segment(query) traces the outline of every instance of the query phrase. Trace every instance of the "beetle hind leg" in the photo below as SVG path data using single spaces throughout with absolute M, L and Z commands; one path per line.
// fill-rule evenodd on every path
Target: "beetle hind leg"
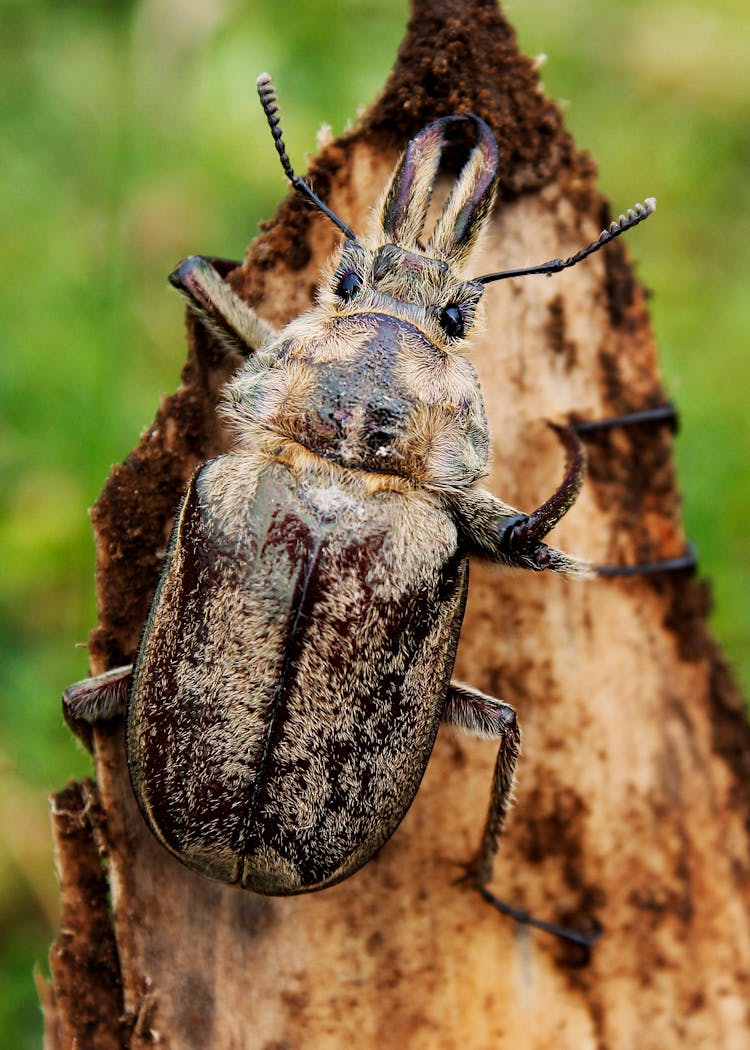
M 451 682 L 442 721 L 486 738 L 500 738 L 486 823 L 477 855 L 467 867 L 467 873 L 460 881 L 468 881 L 479 892 L 483 899 L 503 914 L 518 922 L 552 934 L 563 940 L 589 950 L 601 935 L 601 927 L 593 920 L 592 932 L 588 933 L 536 918 L 528 912 L 500 900 L 487 890 L 508 812 L 512 803 L 515 774 L 520 748 L 521 736 L 515 711 L 511 706 L 463 684 Z

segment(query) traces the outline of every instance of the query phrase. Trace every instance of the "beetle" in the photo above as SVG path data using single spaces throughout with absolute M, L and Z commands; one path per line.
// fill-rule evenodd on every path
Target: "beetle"
M 512 792 L 521 736 L 513 707 L 451 678 L 469 583 L 469 558 L 574 577 L 593 576 L 591 565 L 543 542 L 576 499 L 584 477 L 584 452 L 574 428 L 553 427 L 567 458 L 562 483 L 538 509 L 526 515 L 481 487 L 489 456 L 489 434 L 477 376 L 464 352 L 486 284 L 507 277 L 554 272 L 576 264 L 651 214 L 654 200 L 637 205 L 574 257 L 466 280 L 462 270 L 494 206 L 498 150 L 488 125 L 472 113 L 440 117 L 414 136 L 400 159 L 381 202 L 379 225 L 369 237 L 358 237 L 293 171 L 282 139 L 276 95 L 267 73 L 257 86 L 284 170 L 292 185 L 341 228 L 345 242 L 321 280 L 316 304 L 280 331 L 274 330 L 235 294 L 208 258 L 190 257 L 169 278 L 225 348 L 241 350 L 247 361 L 226 387 L 220 411 L 234 434 L 233 448 L 197 469 L 182 501 L 134 664 L 70 686 L 63 701 L 67 717 L 92 721 L 125 712 L 128 766 L 136 799 L 151 830 L 168 851 L 196 872 L 266 895 L 290 895 L 327 888 L 358 871 L 393 834 L 417 791 L 442 722 L 500 741 L 488 815 L 480 847 L 467 876 L 476 888 L 517 918 L 587 944 L 587 937 L 535 919 L 495 901 L 486 891 Z M 455 128 L 470 128 L 475 142 L 424 248 L 421 239 L 446 137 Z

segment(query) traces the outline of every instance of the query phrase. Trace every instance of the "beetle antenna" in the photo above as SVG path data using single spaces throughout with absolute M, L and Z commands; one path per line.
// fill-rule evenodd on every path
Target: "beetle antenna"
M 266 72 L 259 76 L 256 83 L 258 94 L 265 113 L 284 172 L 295 190 L 305 196 L 324 214 L 335 223 L 349 240 L 356 241 L 356 236 L 349 226 L 328 207 L 315 193 L 309 184 L 302 177 L 295 175 L 285 148 L 280 122 L 278 99 L 270 75 Z
M 529 275 L 544 274 L 551 275 L 573 266 L 597 251 L 615 238 L 636 226 L 654 212 L 656 205 L 656 198 L 650 197 L 628 209 L 627 215 L 622 214 L 605 229 L 596 240 L 564 260 L 558 258 L 539 265 L 489 274 L 474 279 L 477 283 L 485 284 L 504 279 Z

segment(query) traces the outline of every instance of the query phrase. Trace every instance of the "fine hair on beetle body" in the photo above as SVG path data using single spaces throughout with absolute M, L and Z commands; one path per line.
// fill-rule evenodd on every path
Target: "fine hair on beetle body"
M 579 262 L 651 213 L 653 200 L 637 206 L 574 257 L 467 279 L 463 272 L 495 202 L 498 150 L 489 126 L 472 114 L 443 116 L 429 124 L 408 144 L 383 195 L 370 236 L 358 236 L 292 170 L 282 138 L 275 93 L 266 73 L 257 85 L 284 171 L 295 189 L 339 226 L 345 241 L 320 281 L 316 305 L 277 332 L 235 294 L 209 258 L 190 257 L 169 278 L 224 348 L 241 352 L 246 362 L 228 384 L 219 410 L 233 432 L 232 449 L 196 470 L 182 502 L 135 663 L 74 685 L 64 695 L 67 716 L 92 721 L 126 712 L 128 767 L 138 803 L 154 835 L 180 861 L 202 874 L 264 894 L 289 895 L 326 888 L 356 872 L 388 840 L 412 803 L 442 721 L 500 742 L 486 824 L 476 855 L 467 865 L 467 881 L 508 915 L 586 945 L 593 937 L 537 920 L 494 899 L 486 889 L 511 798 L 521 736 L 512 706 L 451 679 L 467 594 L 469 558 L 585 579 L 595 574 L 590 564 L 544 543 L 545 537 L 573 504 L 583 481 L 584 455 L 574 428 L 553 426 L 566 454 L 562 482 L 541 507 L 526 515 L 483 488 L 491 442 L 476 372 L 466 355 L 486 284 L 509 277 L 556 272 Z M 424 229 L 446 139 L 458 127 L 471 129 L 473 145 L 426 241 Z

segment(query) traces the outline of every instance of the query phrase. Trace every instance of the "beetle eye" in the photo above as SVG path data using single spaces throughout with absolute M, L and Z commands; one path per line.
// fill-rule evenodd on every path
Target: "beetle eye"
M 362 280 L 356 272 L 349 271 L 343 275 L 338 284 L 336 290 L 336 294 L 343 300 L 348 302 L 353 299 L 362 286 Z
M 464 332 L 464 320 L 462 312 L 458 306 L 452 304 L 445 307 L 442 311 L 439 318 L 439 322 L 445 333 L 451 338 L 459 338 L 463 336 Z

